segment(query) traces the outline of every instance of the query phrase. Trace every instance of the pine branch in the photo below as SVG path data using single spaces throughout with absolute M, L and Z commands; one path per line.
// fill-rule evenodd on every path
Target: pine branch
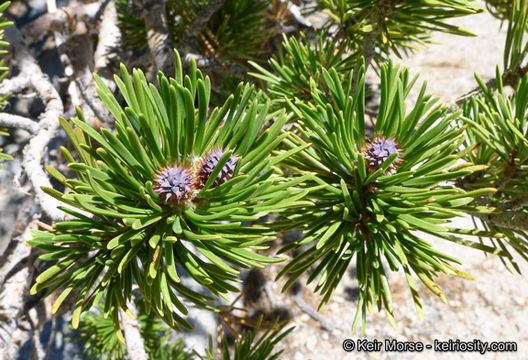
M 459 108 L 463 105 L 466 100 L 474 96 L 476 96 L 482 94 L 482 89 L 479 85 L 465 94 L 457 98 L 455 101 L 456 106 Z M 495 88 L 496 84 L 496 79 L 494 78 L 490 78 L 486 83 L 486 87 L 491 88 Z
M 526 67 L 521 68 L 516 71 L 513 71 L 509 69 L 505 71 L 502 75 L 502 82 L 504 85 L 508 85 L 515 89 L 519 81 L 528 71 L 528 66 L 524 66 Z M 461 107 L 467 99 L 484 93 L 480 85 L 461 96 L 456 99 L 455 103 L 457 107 Z M 495 90 L 497 85 L 496 84 L 497 80 L 494 78 L 490 78 L 485 84 L 487 88 Z
M 373 27 L 375 28 L 365 36 L 363 52 L 363 55 L 365 59 L 365 71 L 369 66 L 374 58 L 376 47 L 376 43 L 378 35 L 379 30 L 377 24 Z M 374 25 L 377 20 L 377 16 L 374 14 L 372 22 Z
M 528 213 L 518 209 L 528 204 L 528 196 L 522 194 L 515 198 L 510 202 L 497 203 L 486 197 L 475 198 L 470 204 L 474 206 L 478 206 L 495 207 L 502 211 L 501 213 L 491 213 L 487 214 L 483 213 L 472 213 L 471 215 L 491 224 L 500 227 L 517 230 L 528 231 Z
M 133 320 L 122 310 L 120 311 L 122 320 L 121 322 L 123 326 L 125 340 L 125 344 L 127 351 L 127 357 L 132 360 L 147 360 L 148 356 L 145 350 L 142 336 L 141 338 L 139 320 Z M 127 304 L 128 308 L 134 315 L 137 319 L 138 313 L 134 300 Z
M 522 209 L 524 207 L 528 206 L 528 194 L 524 193 L 519 195 L 515 197 L 510 201 L 510 205 L 511 209 L 515 211 L 518 210 Z
M 370 23 L 374 28 L 368 33 L 364 37 L 362 53 L 360 56 L 363 56 L 365 60 L 365 71 L 367 70 L 374 57 L 376 49 L 376 45 L 379 29 L 377 23 L 379 15 L 378 11 L 374 11 L 371 16 Z M 352 92 L 356 90 L 358 78 L 360 62 L 357 60 L 355 67 L 353 75 L 352 84 Z
M 503 211 L 502 213 L 496 214 L 471 214 L 474 216 L 493 225 L 500 227 L 511 229 L 524 231 L 528 231 L 528 213 L 520 211 Z

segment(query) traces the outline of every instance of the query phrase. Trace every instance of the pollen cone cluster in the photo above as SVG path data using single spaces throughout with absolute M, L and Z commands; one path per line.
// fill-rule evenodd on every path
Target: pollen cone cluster
M 199 177 L 202 185 L 205 185 L 215 168 L 219 161 L 225 153 L 221 148 L 212 149 L 211 153 L 206 153 L 206 155 L 202 161 L 202 165 L 201 169 L 199 173 Z M 220 172 L 214 181 L 213 180 L 212 186 L 218 186 L 222 184 L 231 179 L 234 173 L 235 166 L 237 162 L 238 158 L 237 156 L 231 156 L 222 168 Z
M 156 184 L 153 186 L 153 190 L 159 194 L 161 199 L 165 202 L 180 204 L 183 201 L 191 198 L 194 190 L 198 190 L 206 184 L 218 163 L 226 151 L 221 148 L 216 148 L 202 158 L 199 162 L 200 168 L 196 173 L 192 168 L 181 165 L 168 166 L 158 171 L 155 180 Z M 224 183 L 233 177 L 235 166 L 238 160 L 237 156 L 233 155 L 226 162 L 211 185 L 211 187 L 215 187 Z
M 159 194 L 161 199 L 166 202 L 178 203 L 190 197 L 193 189 L 194 181 L 192 174 L 188 169 L 180 165 L 175 164 L 173 168 L 168 166 L 163 169 L 158 171 L 155 180 L 157 184 L 152 189 Z
M 401 154 L 402 150 L 393 138 L 386 138 L 382 136 L 378 136 L 373 139 L 372 142 L 368 143 L 364 151 L 364 157 L 370 169 L 376 170 L 380 168 L 382 164 L 386 161 L 389 156 L 396 152 Z M 395 161 L 388 167 L 387 171 L 392 171 L 396 170 L 396 164 L 401 162 L 404 160 L 399 154 Z

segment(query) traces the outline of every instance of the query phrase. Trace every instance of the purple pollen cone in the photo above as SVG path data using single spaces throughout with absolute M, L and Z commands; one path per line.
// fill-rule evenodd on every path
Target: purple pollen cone
M 201 168 L 199 172 L 199 177 L 202 185 L 205 185 L 215 168 L 219 161 L 226 152 L 221 147 L 216 149 L 212 149 L 210 153 L 206 153 L 206 154 L 202 160 L 202 164 Z M 220 185 L 224 183 L 233 177 L 236 164 L 238 160 L 238 156 L 232 155 L 225 164 L 216 178 L 212 183 L 211 187 L 215 187 Z
M 193 190 L 194 180 L 190 171 L 184 167 L 175 165 L 173 168 L 168 166 L 157 172 L 155 179 L 156 184 L 153 186 L 153 190 L 158 193 L 163 201 L 173 203 L 179 203 L 188 198 L 189 198 Z
M 369 167 L 375 170 L 379 169 L 385 160 L 392 154 L 396 152 L 401 153 L 402 150 L 394 139 L 381 136 L 379 137 L 375 137 L 372 142 L 368 143 L 364 151 L 364 157 Z M 404 160 L 399 154 L 396 159 L 389 167 L 386 171 L 392 171 L 396 169 L 396 164 L 401 162 Z

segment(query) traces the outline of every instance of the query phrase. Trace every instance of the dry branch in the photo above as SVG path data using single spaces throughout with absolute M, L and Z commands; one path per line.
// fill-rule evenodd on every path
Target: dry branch
M 25 241 L 31 238 L 30 227 L 35 227 L 35 225 L 30 225 L 22 235 L 13 238 L 10 245 L 11 249 L 10 255 L 3 259 L 3 263 L 0 269 L 0 288 L 2 289 L 0 293 L 0 352 L 5 360 L 17 359 L 19 355 L 19 351 L 30 336 L 29 330 L 21 325 L 24 312 L 24 307 L 28 294 L 32 279 L 33 268 L 27 263 L 31 253 L 31 248 L 26 245 Z
M 109 61 L 119 46 L 121 38 L 121 33 L 117 23 L 117 13 L 114 1 L 110 1 L 105 5 L 99 29 L 99 34 L 98 43 L 94 55 L 94 71 L 112 91 L 116 85 L 111 81 L 112 75 L 108 68 Z M 92 109 L 97 117 L 104 123 L 109 123 L 112 117 L 109 111 L 97 95 L 96 90 L 96 85 L 90 73 L 90 81 L 85 90 L 81 93 L 86 102 Z
M 62 205 L 59 201 L 45 194 L 41 188 L 43 186 L 51 187 L 50 181 L 42 165 L 43 156 L 49 143 L 54 137 L 59 128 L 59 123 L 58 118 L 63 114 L 64 110 L 63 105 L 58 93 L 51 83 L 47 75 L 43 73 L 40 67 L 34 58 L 29 52 L 18 30 L 14 27 L 9 27 L 6 31 L 7 36 L 13 47 L 14 57 L 21 71 L 31 78 L 32 87 L 34 88 L 45 105 L 45 111 L 41 114 L 39 124 L 40 128 L 36 134 L 25 148 L 24 157 L 22 165 L 35 191 L 36 197 L 44 211 L 54 220 L 62 220 L 66 217 L 63 212 L 56 207 Z
M 191 24 L 187 30 L 185 34 L 182 42 L 186 44 L 191 43 L 196 40 L 197 36 L 204 30 L 207 24 L 211 18 L 222 6 L 225 2 L 225 0 L 211 0 L 201 9 L 196 18 Z
M 201 9 L 196 18 L 190 25 L 185 33 L 183 38 L 178 45 L 178 49 L 182 58 L 184 61 L 184 66 L 189 65 L 192 57 L 199 58 L 199 56 L 193 54 L 193 49 L 196 45 L 199 34 L 202 33 L 211 18 L 220 8 L 224 4 L 225 0 L 210 0 L 208 4 Z
M 301 24 L 301 25 L 309 28 L 313 28 L 313 24 L 305 17 L 303 16 L 301 7 L 289 1 L 287 3 L 287 8 L 290 13 L 296 21 L 297 23 Z
M 105 7 L 102 16 L 101 23 L 99 29 L 99 40 L 94 55 L 94 64 L 95 70 L 101 77 L 101 73 L 104 73 L 105 77 L 110 77 L 109 72 L 105 71 L 108 64 L 109 58 L 115 50 L 115 49 L 119 47 L 121 37 L 121 33 L 117 23 L 118 19 L 114 1 L 110 1 Z
M 41 129 L 38 123 L 29 118 L 17 115 L 5 113 L 0 113 L 0 127 L 9 127 L 20 128 L 26 130 L 32 134 L 36 134 Z
M 320 323 L 321 327 L 322 328 L 330 332 L 334 332 L 335 328 L 331 321 L 328 320 L 322 315 L 308 305 L 304 300 L 302 296 L 302 292 L 300 289 L 300 284 L 298 281 L 292 290 L 291 295 L 292 299 L 299 308 L 302 311 L 311 317 L 311 318 Z M 298 288 L 295 290 L 296 286 Z
M 171 40 L 171 35 L 168 29 L 167 22 L 167 17 L 164 0 L 143 0 L 144 18 L 147 35 L 147 39 L 150 50 L 154 60 L 155 68 L 165 74 L 174 74 L 174 62 L 173 49 L 174 47 Z
M 12 93 L 19 92 L 26 88 L 30 86 L 32 80 L 25 73 L 21 73 L 15 77 L 9 79 L 5 79 L 1 82 L 0 87 L 0 96 L 4 96 Z
M 24 38 L 30 43 L 41 40 L 49 31 L 61 32 L 67 27 L 72 28 L 69 30 L 74 30 L 76 24 L 88 20 L 94 20 L 101 5 L 99 2 L 80 5 L 63 7 L 58 9 L 53 6 L 48 4 L 48 12 L 35 19 L 30 23 L 25 25 L 21 31 Z

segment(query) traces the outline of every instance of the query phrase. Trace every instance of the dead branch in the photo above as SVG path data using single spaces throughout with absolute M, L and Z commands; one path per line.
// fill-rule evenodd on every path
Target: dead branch
M 31 335 L 28 330 L 30 326 L 28 321 L 24 318 L 25 319 L 19 322 L 17 327 L 14 327 L 13 331 L 10 337 L 11 341 L 3 354 L 5 360 L 14 360 L 19 359 L 19 353 L 24 344 L 30 339 Z M 0 337 L 2 336 L 0 333 Z
M 332 332 L 335 330 L 335 326 L 327 319 L 307 304 L 304 300 L 302 296 L 302 292 L 300 282 L 296 281 L 290 293 L 291 297 L 294 302 L 299 308 L 302 311 L 318 322 L 320 323 L 322 329 Z
M 39 324 L 34 322 L 27 311 L 26 316 L 29 323 L 31 331 L 31 360 L 44 360 L 46 354 L 43 346 L 40 340 L 41 333 Z
M 111 81 L 112 75 L 108 68 L 108 64 L 112 56 L 114 56 L 116 50 L 119 46 L 121 37 L 121 33 L 117 23 L 117 13 L 114 2 L 110 1 L 106 5 L 102 14 L 102 18 L 99 30 L 99 37 L 97 46 L 94 55 L 94 71 L 105 83 L 112 91 L 116 85 Z M 99 98 L 96 92 L 96 85 L 90 73 L 90 81 L 85 90 L 81 94 L 87 103 L 92 109 L 97 117 L 104 123 L 109 123 L 112 117 L 108 109 Z
M 47 1 L 48 12 L 38 18 L 32 23 L 24 27 L 25 34 L 33 41 L 43 34 L 53 30 L 55 42 L 65 74 L 70 80 L 68 91 L 72 103 L 81 107 L 90 125 L 95 125 L 95 116 L 104 122 L 110 119 L 110 114 L 97 96 L 91 71 L 98 71 L 104 80 L 109 76 L 105 70 L 108 61 L 107 57 L 120 42 L 120 34 L 117 24 L 117 16 L 114 3 L 108 0 L 103 0 L 87 4 L 76 3 L 72 5 L 57 9 L 54 0 Z M 99 44 L 95 54 L 92 49 L 90 36 L 98 27 L 96 22 L 101 14 L 103 17 L 99 34 Z
M 30 229 L 36 227 L 33 222 L 33 225 L 27 227 L 24 233 L 20 236 L 12 239 L 12 253 L 8 257 L 0 270 L 2 279 L 0 297 L 0 352 L 8 360 L 18 358 L 19 351 L 30 336 L 29 329 L 24 329 L 21 325 L 21 318 L 24 312 L 24 307 L 28 294 L 32 279 L 33 268 L 27 264 L 32 249 L 26 245 L 26 241 L 31 238 Z
M 168 75 L 174 74 L 174 68 L 173 45 L 167 23 L 167 18 L 165 0 L 143 0 L 143 14 L 147 35 L 147 40 L 154 62 L 156 68 L 164 73 Z
M 193 56 L 197 59 L 197 56 L 191 52 L 196 45 L 199 34 L 202 33 L 212 16 L 221 8 L 225 1 L 226 0 L 210 0 L 208 4 L 201 9 L 196 18 L 190 25 L 185 33 L 183 38 L 178 45 L 178 49 L 182 58 L 184 61 L 184 66 L 188 66 Z
M 306 18 L 302 15 L 302 9 L 300 6 L 296 5 L 290 1 L 288 1 L 287 4 L 287 8 L 290 13 L 296 21 L 298 23 L 308 28 L 313 28 L 313 24 Z
M 119 44 L 120 38 L 120 32 L 117 26 L 117 15 L 114 2 L 100 1 L 97 8 L 90 7 L 87 11 L 79 10 L 75 13 L 79 16 L 68 26 L 53 32 L 61 62 L 70 81 L 68 89 L 72 104 L 81 107 L 89 124 L 95 127 L 99 125 L 99 121 L 109 122 L 111 118 L 110 113 L 98 97 L 96 90 L 96 85 L 91 74 L 95 70 L 106 83 L 111 84 L 110 78 L 111 74 L 106 68 L 109 57 Z M 100 28 L 98 32 L 98 44 L 95 53 L 91 42 L 91 33 L 96 28 L 94 19 L 98 14 L 102 14 L 102 22 L 96 27 Z M 64 8 L 57 10 L 54 14 L 60 12 L 69 12 Z M 92 27 L 91 31 L 86 27 Z
M 210 0 L 208 4 L 201 9 L 196 18 L 191 24 L 187 30 L 184 36 L 182 43 L 187 44 L 193 44 L 193 41 L 196 41 L 197 36 L 204 30 L 207 24 L 211 18 L 222 6 L 225 2 L 225 0 Z
M 40 127 L 38 123 L 29 118 L 17 115 L 5 113 L 0 113 L 0 127 L 9 127 L 20 128 L 26 130 L 32 134 L 36 134 L 40 129 Z
M 44 359 L 49 359 L 52 347 L 55 341 L 55 339 L 57 332 L 57 317 L 52 317 L 51 321 L 51 325 L 50 336 L 47 346 L 45 350 L 45 355 Z
M 87 4 L 77 4 L 74 6 L 68 6 L 57 9 L 53 2 L 48 2 L 48 12 L 42 15 L 31 22 L 25 25 L 21 31 L 22 36 L 30 43 L 41 40 L 49 31 L 61 32 L 68 26 L 72 31 L 78 23 L 86 21 L 88 19 L 95 19 L 99 9 L 101 6 L 100 2 L 96 2 Z
M 109 58 L 114 52 L 117 47 L 119 47 L 121 37 L 121 33 L 117 23 L 117 13 L 114 2 L 110 1 L 105 7 L 102 16 L 101 23 L 99 29 L 99 40 L 94 55 L 94 63 L 95 71 L 99 74 L 105 71 L 108 64 Z
M 12 93 L 19 92 L 29 87 L 31 83 L 31 79 L 24 73 L 21 73 L 15 77 L 3 80 L 0 84 L 0 96 L 4 96 Z
M 14 57 L 21 71 L 31 78 L 32 86 L 45 104 L 45 111 L 41 114 L 39 124 L 40 128 L 36 134 L 26 146 L 22 165 L 34 189 L 36 197 L 44 211 L 54 220 L 63 220 L 66 215 L 56 207 L 62 205 L 59 201 L 45 194 L 41 187 L 44 186 L 51 187 L 50 181 L 42 166 L 42 159 L 49 142 L 54 138 L 59 126 L 58 118 L 63 114 L 64 110 L 62 102 L 58 93 L 51 83 L 48 77 L 42 71 L 40 67 L 34 58 L 29 52 L 18 30 L 14 27 L 6 28 L 6 34 L 13 47 Z

